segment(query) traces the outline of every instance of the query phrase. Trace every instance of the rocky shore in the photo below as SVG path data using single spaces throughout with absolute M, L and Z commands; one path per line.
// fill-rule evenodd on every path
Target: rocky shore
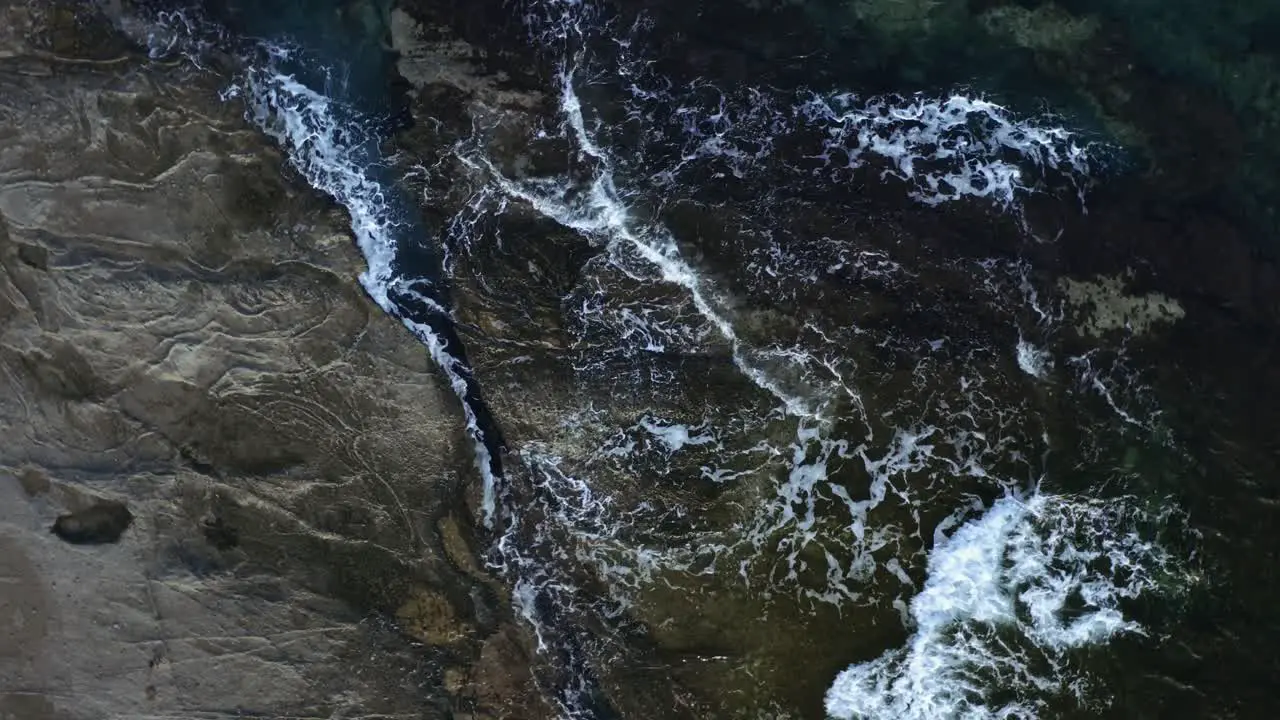
M 543 713 L 504 594 L 477 559 L 461 488 L 472 483 L 456 407 L 419 343 L 369 301 L 352 281 L 363 266 L 340 212 L 289 176 L 277 151 L 243 120 L 241 107 L 218 100 L 223 80 L 181 64 L 153 62 L 74 4 L 5 2 L 0 8 L 0 284 L 0 425 L 0 716 L 30 720 L 98 718 L 347 717 L 541 717 Z
M 312 190 L 234 103 L 219 98 L 227 80 L 181 61 L 150 59 L 119 27 L 120 2 L 89 13 L 77 3 L 0 0 L 0 625 L 0 718 L 414 718 L 539 720 L 557 715 L 537 684 L 539 640 L 513 607 L 512 590 L 483 560 L 492 536 L 479 524 L 479 488 L 457 401 L 417 340 L 367 298 L 354 280 L 364 267 L 342 210 Z M 671 70 L 731 82 L 795 81 L 805 47 L 837 58 L 844 31 L 872 29 L 888 64 L 924 85 L 962 30 L 1001 41 L 1139 153 L 1090 192 L 1087 215 L 1069 197 L 1033 196 L 1025 205 L 1027 226 L 1053 242 L 1029 243 L 1021 225 L 970 204 L 923 212 L 894 188 L 840 208 L 875 208 L 852 230 L 817 200 L 794 204 L 797 237 L 836 236 L 902 262 L 911 279 L 898 287 L 866 274 L 784 288 L 753 283 L 741 261 L 761 249 L 733 232 L 732 202 L 689 200 L 661 208 L 665 220 L 685 229 L 682 249 L 735 295 L 732 316 L 747 340 L 802 337 L 808 326 L 902 328 L 899 344 L 852 340 L 870 401 L 886 409 L 917 388 L 910 366 L 928 363 L 938 385 L 958 385 L 981 344 L 1011 348 L 1020 339 L 1004 307 L 964 286 L 956 268 L 981 257 L 1022 258 L 1072 315 L 1065 347 L 1076 353 L 1121 343 L 1145 367 L 1182 455 L 1166 456 L 1129 437 L 1053 456 L 1064 475 L 1100 458 L 1188 508 L 1209 589 L 1151 617 L 1173 617 L 1183 639 L 1170 650 L 1131 642 L 1116 655 L 1149 671 L 1118 676 L 1117 718 L 1195 708 L 1202 717 L 1243 717 L 1280 709 L 1263 688 L 1280 628 L 1261 613 L 1280 588 L 1270 527 L 1280 503 L 1274 430 L 1280 425 L 1276 324 L 1280 279 L 1254 194 L 1219 202 L 1257 171 L 1250 116 L 1200 84 L 1159 84 L 1120 21 L 1079 8 L 988 2 L 971 18 L 952 3 L 753 3 L 732 17 L 742 33 L 708 38 L 709 3 L 655 4 L 674 31 L 664 37 Z M 570 417 L 625 428 L 646 414 L 731 423 L 728 397 L 763 416 L 768 400 L 734 368 L 732 347 L 709 332 L 634 364 L 576 312 L 615 280 L 635 307 L 665 304 L 686 320 L 696 315 L 682 291 L 632 281 L 592 260 L 602 249 L 513 203 L 480 245 L 456 256 L 456 317 L 492 410 L 510 445 L 563 450 L 596 438 L 573 435 Z M 820 718 L 823 691 L 838 670 L 903 640 L 899 611 L 790 606 L 735 585 L 733 574 L 654 581 L 614 629 L 590 613 L 572 618 L 608 705 L 620 718 L 753 718 L 776 705 Z M 389 142 L 433 228 L 464 215 L 475 188 L 455 145 L 481 126 L 491 154 L 513 178 L 566 168 L 564 158 L 525 142 L 554 108 L 537 55 L 514 41 L 525 32 L 506 3 L 343 3 L 343 17 L 395 58 L 396 84 L 414 121 Z M 759 489 L 670 482 L 714 461 L 712 443 L 675 458 L 656 439 L 635 466 L 606 458 L 589 467 L 620 500 L 707 511 L 707 526 L 730 526 Z M 1068 392 L 1028 391 L 1045 425 L 1011 428 L 1035 442 L 1046 427 L 1069 438 L 1098 410 Z M 629 528 L 646 548 L 684 550 L 696 522 L 683 516 L 666 526 Z M 1009 357 L 982 362 L 998 395 L 1037 387 Z M 521 500 L 537 497 L 538 464 L 526 455 L 509 464 Z M 717 452 L 796 435 L 763 421 Z M 937 362 L 919 348 L 958 327 L 961 347 Z M 853 81 L 877 72 L 865 65 L 822 81 Z M 600 578 L 582 573 L 582 593 L 608 594 Z M 855 486 L 862 470 L 832 466 Z

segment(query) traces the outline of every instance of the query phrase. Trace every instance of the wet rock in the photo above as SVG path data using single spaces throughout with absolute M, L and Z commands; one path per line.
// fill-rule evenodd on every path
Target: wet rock
M 124 503 L 110 500 L 101 500 L 88 507 L 75 512 L 59 516 L 55 521 L 51 529 L 54 534 L 68 543 L 88 545 L 107 544 L 118 542 L 125 531 L 133 522 L 133 516 Z
M 472 674 L 465 682 L 468 692 L 474 693 L 471 699 L 478 717 L 504 718 L 515 717 L 542 720 L 556 716 L 537 689 L 529 661 L 524 664 L 512 663 L 508 658 L 523 656 L 530 661 L 524 642 L 514 629 L 505 629 L 489 637 L 482 649 L 479 662 L 473 667 Z
M 511 78 L 505 71 L 486 73 L 478 62 L 481 56 L 475 46 L 453 37 L 447 29 L 425 27 L 402 8 L 395 8 L 390 15 L 390 32 L 392 44 L 398 54 L 397 71 L 417 92 L 447 89 L 466 97 L 469 102 L 478 102 L 498 106 L 510 105 L 527 109 L 539 104 L 540 95 L 512 87 Z
M 466 638 L 468 628 L 458 620 L 458 614 L 448 598 L 437 592 L 427 589 L 417 589 L 411 594 L 406 602 L 395 612 L 406 632 L 417 639 L 432 645 L 451 645 Z
M 1078 18 L 1067 13 L 1060 7 L 1051 2 L 1031 9 L 1018 5 L 998 5 L 980 15 L 980 20 L 993 34 L 1006 35 L 1020 46 L 1032 50 L 1068 54 L 1076 52 L 1099 31 L 1099 22 L 1093 17 Z

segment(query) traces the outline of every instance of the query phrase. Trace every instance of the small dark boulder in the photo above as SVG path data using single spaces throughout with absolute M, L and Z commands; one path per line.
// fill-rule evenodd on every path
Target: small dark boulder
M 227 524 L 222 516 L 214 516 L 205 520 L 202 526 L 204 537 L 215 548 L 223 551 L 235 548 L 239 543 L 239 533 L 235 528 Z
M 47 271 L 49 267 L 49 254 L 47 249 L 39 246 L 20 243 L 17 246 L 17 257 L 25 264 L 38 270 Z
M 133 516 L 123 503 L 109 500 L 99 500 L 89 507 L 75 512 L 58 516 L 50 530 L 61 539 L 72 544 L 92 545 L 114 543 L 118 541 L 132 522 Z

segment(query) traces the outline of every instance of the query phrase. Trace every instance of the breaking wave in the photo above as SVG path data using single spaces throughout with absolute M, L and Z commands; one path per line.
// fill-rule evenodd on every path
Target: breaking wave
M 914 631 L 905 646 L 845 670 L 837 677 L 826 696 L 826 712 L 836 719 L 1038 718 L 1045 709 L 1046 698 L 1065 694 L 1088 706 L 1082 678 L 1065 666 L 1072 650 L 1103 643 L 1120 634 L 1144 632 L 1140 626 L 1123 615 L 1122 604 L 1169 582 L 1175 563 L 1169 554 L 1138 531 L 1138 514 L 1122 502 L 1084 499 L 1036 493 L 1025 500 L 1010 496 L 999 499 L 980 517 L 963 524 L 948 537 L 939 532 L 928 561 L 926 582 L 909 606 Z

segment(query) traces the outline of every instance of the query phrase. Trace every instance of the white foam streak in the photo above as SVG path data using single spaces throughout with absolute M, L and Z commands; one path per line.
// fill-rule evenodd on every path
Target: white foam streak
M 1109 371 L 1094 367 L 1094 355 L 1100 352 L 1096 349 L 1081 355 L 1068 358 L 1068 363 L 1078 371 L 1077 381 L 1082 388 L 1097 393 L 1115 413 L 1119 418 L 1127 424 L 1153 432 L 1157 430 L 1156 420 L 1159 414 L 1159 410 L 1152 410 L 1147 417 L 1140 419 L 1126 409 L 1117 401 L 1116 396 L 1122 388 L 1115 387 L 1119 384 L 1127 385 L 1127 390 L 1132 391 L 1137 390 L 1140 396 L 1143 392 L 1143 388 L 1137 386 L 1137 379 L 1134 373 L 1123 365 L 1123 355 L 1113 360 L 1113 364 Z
M 562 113 L 565 115 L 567 124 L 571 128 L 580 149 L 589 156 L 608 163 L 608 158 L 603 150 L 586 130 L 584 117 L 581 102 L 574 87 L 574 74 L 566 68 L 560 72 L 561 90 L 560 100 Z
M 467 400 L 466 368 L 431 328 L 402 316 L 390 298 L 392 289 L 413 295 L 447 318 L 445 311 L 436 301 L 408 287 L 406 282 L 396 276 L 392 266 L 396 252 L 394 230 L 400 225 L 385 195 L 386 189 L 366 173 L 365 166 L 377 160 L 376 138 L 364 135 L 355 121 L 341 121 L 337 101 L 315 92 L 291 76 L 268 67 L 251 69 L 242 88 L 231 88 L 228 97 L 244 92 L 250 118 L 286 150 L 290 162 L 313 187 L 331 196 L 348 210 L 353 234 L 368 266 L 358 277 L 367 294 L 389 315 L 400 318 L 403 324 L 422 341 L 461 402 L 467 434 L 472 438 L 474 463 L 483 481 L 483 510 L 487 526 L 492 527 L 496 507 L 495 488 L 498 481 L 491 472 L 491 458 L 474 409 Z M 288 57 L 285 48 L 268 48 L 273 59 Z
M 585 192 L 573 197 L 570 183 L 543 180 L 522 182 L 505 177 L 488 158 L 464 159 L 468 164 L 485 166 L 496 184 L 507 194 L 523 201 L 545 216 L 609 248 L 613 252 L 632 251 L 655 268 L 663 281 L 679 286 L 686 291 L 698 311 L 731 346 L 735 364 L 753 382 L 782 402 L 788 414 L 800 417 L 815 417 L 818 411 L 809 400 L 784 389 L 781 383 L 751 361 L 735 330 L 704 279 L 684 260 L 674 237 L 668 229 L 659 225 L 646 225 L 635 220 L 616 187 L 612 159 L 594 140 L 586 128 L 571 72 L 564 71 L 561 97 L 562 111 L 577 147 L 597 161 L 596 172 Z
M 291 76 L 264 69 L 250 72 L 245 87 L 250 118 L 268 135 L 289 151 L 289 162 L 317 189 L 329 195 L 347 208 L 356 241 L 367 262 L 367 268 L 359 278 L 369 295 L 385 310 L 392 311 L 387 292 L 393 278 L 391 266 L 396 251 L 389 232 L 394 224 L 384 200 L 381 186 L 370 178 L 353 156 L 356 149 L 341 138 L 353 129 L 343 126 L 335 117 L 333 100 L 310 89 Z M 236 94 L 234 87 L 228 98 Z
M 647 524 L 658 519 L 648 502 L 625 512 L 615 508 L 615 498 L 595 492 L 589 482 L 562 470 L 560 458 L 535 445 L 520 449 L 520 454 L 533 474 L 532 481 L 539 491 L 535 504 L 542 519 L 533 545 L 553 549 L 555 556 L 562 561 L 571 557 L 582 567 L 592 568 L 599 578 L 605 580 L 612 608 L 605 609 L 607 615 L 616 615 L 631 605 L 633 592 L 652 580 L 660 571 L 688 570 L 699 555 L 713 555 L 722 549 L 708 544 L 695 548 L 664 548 L 652 546 L 628 537 L 636 528 L 637 518 Z M 554 583 L 545 580 L 541 583 L 565 609 L 575 601 Z M 563 569 L 554 564 L 525 567 L 539 576 L 561 578 Z M 566 581 L 559 579 L 557 585 L 564 586 Z

